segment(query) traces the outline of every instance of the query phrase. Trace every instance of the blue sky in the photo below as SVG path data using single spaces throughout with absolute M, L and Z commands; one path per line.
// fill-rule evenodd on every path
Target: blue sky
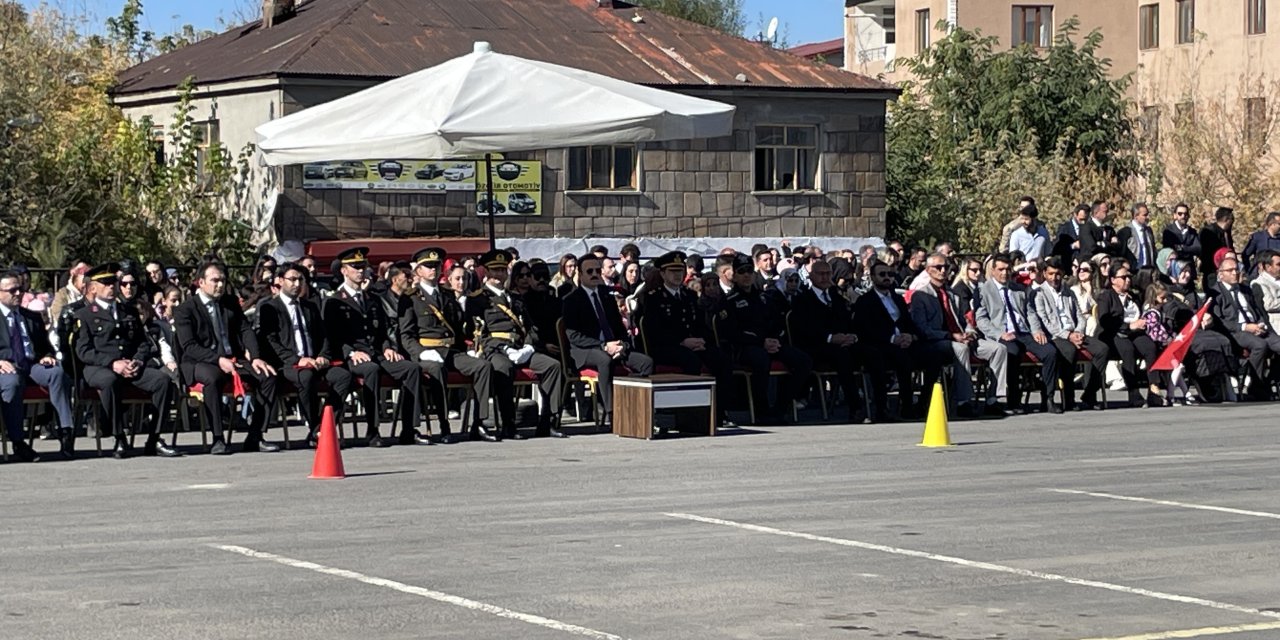
M 837 38 L 842 35 L 841 18 L 844 3 L 840 0 L 744 0 L 749 35 L 761 30 L 770 17 L 778 16 L 789 44 L 794 45 Z M 255 13 L 261 5 L 260 0 L 143 0 L 145 28 L 161 34 L 171 32 L 188 23 L 201 28 L 221 30 L 224 22 L 231 22 L 236 12 Z M 92 15 L 99 27 L 107 17 L 118 14 L 124 0 L 45 0 L 48 4 L 68 9 L 71 13 Z M 41 4 L 41 0 L 22 0 L 23 4 L 33 6 Z

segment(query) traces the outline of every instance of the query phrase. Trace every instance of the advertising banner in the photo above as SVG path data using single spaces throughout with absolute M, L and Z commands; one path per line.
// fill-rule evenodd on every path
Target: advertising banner
M 475 191 L 477 170 L 484 165 L 473 160 L 350 160 L 304 164 L 303 189 L 359 189 L 364 190 Z
M 493 160 L 493 189 L 495 202 L 491 206 L 487 206 L 487 182 L 484 170 L 485 165 L 483 161 L 477 163 L 476 186 L 476 213 L 481 216 L 487 216 L 492 208 L 498 216 L 536 216 L 542 213 L 541 190 L 542 163 L 538 161 L 527 161 Z

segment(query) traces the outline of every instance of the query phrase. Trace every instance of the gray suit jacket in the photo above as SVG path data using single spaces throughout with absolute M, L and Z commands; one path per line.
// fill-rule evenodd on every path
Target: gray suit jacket
M 976 315 L 977 327 L 988 339 L 997 340 L 1006 332 L 1006 308 L 1000 286 L 993 280 L 986 280 L 978 289 L 976 296 Z M 1025 288 L 1011 280 L 1008 284 L 1010 300 L 1018 317 L 1018 324 L 1029 334 L 1044 331 L 1039 318 L 1029 300 L 1032 295 Z
M 932 285 L 927 285 L 913 291 L 909 307 L 911 318 L 920 330 L 922 339 L 930 341 L 951 340 L 944 317 L 944 310 Z M 953 314 L 960 312 L 960 304 L 957 296 L 948 289 L 945 291 Z M 957 325 L 966 333 L 976 332 L 975 328 L 967 322 L 962 314 L 956 318 Z
M 1057 296 L 1053 295 L 1046 285 L 1034 297 L 1035 312 L 1046 333 L 1052 338 L 1068 338 L 1072 332 L 1084 333 L 1086 320 L 1080 313 L 1077 299 L 1070 289 L 1063 287 L 1061 297 L 1061 307 Z

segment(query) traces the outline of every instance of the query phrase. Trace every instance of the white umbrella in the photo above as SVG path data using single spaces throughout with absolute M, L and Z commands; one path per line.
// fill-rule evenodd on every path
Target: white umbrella
M 492 52 L 487 42 L 477 42 L 473 53 L 265 124 L 256 129 L 266 163 L 274 165 L 349 159 L 395 158 L 422 159 L 469 157 L 486 153 L 665 140 L 717 137 L 731 135 L 734 106 L 639 85 L 586 71 Z

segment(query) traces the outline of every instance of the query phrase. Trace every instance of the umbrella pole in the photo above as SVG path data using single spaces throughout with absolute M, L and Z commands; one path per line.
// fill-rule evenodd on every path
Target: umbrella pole
M 496 208 L 492 178 L 492 153 L 485 153 L 485 160 L 486 186 L 486 207 L 488 214 L 488 229 L 490 246 L 490 250 L 496 250 Z

